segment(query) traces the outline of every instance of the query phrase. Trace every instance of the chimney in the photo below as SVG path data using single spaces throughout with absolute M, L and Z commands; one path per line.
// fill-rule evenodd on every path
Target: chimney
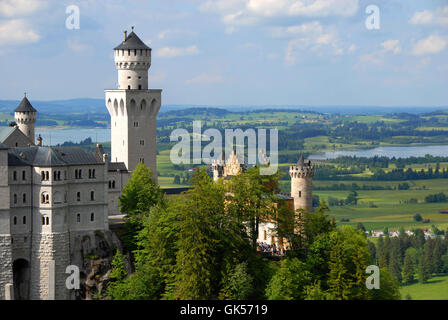
M 42 140 L 43 140 L 40 134 L 39 137 L 37 139 L 37 144 L 38 146 L 42 146 Z
M 124 32 L 124 41 L 126 41 L 127 37 L 127 30 L 122 31 Z

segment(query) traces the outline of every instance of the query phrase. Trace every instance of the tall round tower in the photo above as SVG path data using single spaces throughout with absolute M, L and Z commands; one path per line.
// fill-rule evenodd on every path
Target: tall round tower
M 128 36 L 126 31 L 124 31 L 124 41 L 118 46 L 114 48 L 114 57 L 115 65 L 118 71 L 118 89 L 136 90 L 148 90 L 148 73 L 151 63 L 151 48 L 145 45 L 133 31 Z
M 305 161 L 302 155 L 301 155 L 296 165 L 291 166 L 289 171 L 291 179 L 291 196 L 294 200 L 294 210 L 303 209 L 308 212 L 312 212 L 313 208 L 312 203 L 312 179 L 314 175 L 314 167 L 311 163 L 311 161 Z
M 31 105 L 25 94 L 25 95 L 18 107 L 14 110 L 15 120 L 19 128 L 30 140 L 34 145 L 35 139 L 35 126 L 37 110 Z

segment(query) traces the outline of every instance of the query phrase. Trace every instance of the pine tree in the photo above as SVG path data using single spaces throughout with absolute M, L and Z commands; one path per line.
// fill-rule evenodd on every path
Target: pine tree
M 414 272 L 415 274 L 414 266 L 414 262 L 412 257 L 410 254 L 406 254 L 405 256 L 403 268 L 403 281 L 406 285 L 407 284 L 411 283 L 414 279 Z

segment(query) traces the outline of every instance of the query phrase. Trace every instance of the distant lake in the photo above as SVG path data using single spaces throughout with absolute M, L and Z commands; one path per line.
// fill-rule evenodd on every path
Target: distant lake
M 57 129 L 45 128 L 41 128 L 37 127 L 35 131 L 35 135 L 36 139 L 40 134 L 43 139 L 43 145 L 55 145 L 70 141 L 78 143 L 90 137 L 93 142 L 109 142 L 111 137 L 110 132 L 110 128 L 97 128 L 91 129 L 77 128 Z
M 318 160 L 334 159 L 340 156 L 373 157 L 376 156 L 385 156 L 390 158 L 394 157 L 399 158 L 419 157 L 423 157 L 427 154 L 434 156 L 448 156 L 448 145 L 433 145 L 431 146 L 421 146 L 399 147 L 379 147 L 371 149 L 356 150 L 327 152 L 312 154 L 307 158 L 311 159 Z

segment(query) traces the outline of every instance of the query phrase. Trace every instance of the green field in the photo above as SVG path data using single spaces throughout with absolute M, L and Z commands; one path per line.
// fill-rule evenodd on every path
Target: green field
M 410 295 L 412 300 L 448 300 L 448 275 L 440 275 L 432 278 L 428 280 L 428 283 L 422 284 L 418 283 L 402 286 L 400 290 L 402 299 L 406 299 L 407 295 Z

